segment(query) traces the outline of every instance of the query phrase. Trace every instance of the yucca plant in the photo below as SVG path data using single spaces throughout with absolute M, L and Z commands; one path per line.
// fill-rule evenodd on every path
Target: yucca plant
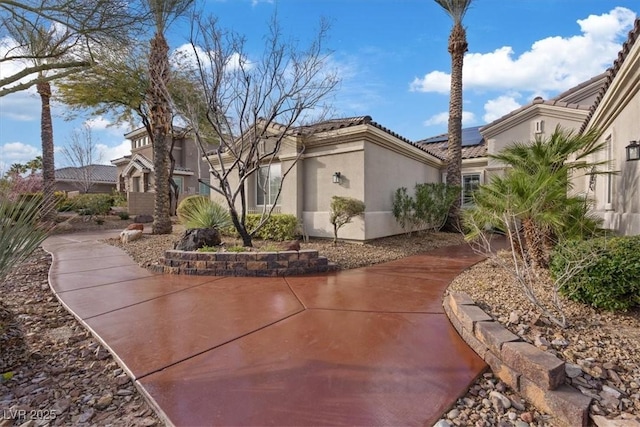
M 26 259 L 44 240 L 54 225 L 40 222 L 40 214 L 47 210 L 42 202 L 23 199 L 13 202 L 3 197 L 0 201 L 0 277 L 6 277 L 12 268 Z
M 177 209 L 177 215 L 180 222 L 186 229 L 203 228 L 213 228 L 218 230 L 222 230 L 232 224 L 230 216 L 227 209 L 205 196 L 197 195 L 186 197 L 180 204 Z

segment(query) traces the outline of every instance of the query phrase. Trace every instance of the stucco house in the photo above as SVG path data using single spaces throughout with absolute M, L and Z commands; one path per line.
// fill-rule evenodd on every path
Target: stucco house
M 308 236 L 330 237 L 329 208 L 332 195 L 347 196 L 363 200 L 366 205 L 365 214 L 340 230 L 342 238 L 361 241 L 402 233 L 392 214 L 393 194 L 398 187 L 413 188 L 416 183 L 443 182 L 445 177 L 447 134 L 440 135 L 413 142 L 374 121 L 370 116 L 329 120 L 298 128 L 286 136 L 287 142 L 270 164 L 264 164 L 254 179 L 244 186 L 248 211 L 261 211 L 264 206 L 276 205 L 275 211 L 293 214 L 300 220 Z M 604 131 L 603 137 L 610 145 L 601 155 L 610 162 L 611 175 L 575 175 L 573 190 L 595 199 L 595 212 L 603 217 L 605 227 L 626 234 L 640 234 L 640 160 L 640 43 L 636 43 L 640 29 L 640 18 L 631 32 L 612 68 L 548 100 L 537 97 L 527 104 L 486 125 L 463 129 L 462 167 L 463 187 L 461 196 L 463 207 L 472 204 L 472 192 L 481 184 L 489 181 L 492 175 L 502 173 L 505 166 L 488 157 L 516 141 L 523 142 L 551 135 L 557 126 L 577 132 L 594 127 Z M 282 184 L 282 191 L 277 199 L 272 189 L 277 188 L 283 170 L 288 170 L 294 159 L 299 158 Z M 273 181 L 260 185 L 259 176 Z M 218 156 L 209 156 L 215 168 Z M 213 191 L 211 198 L 221 200 Z
M 261 211 L 265 205 L 275 204 L 278 212 L 294 214 L 301 222 L 308 236 L 331 237 L 333 232 L 329 219 L 329 209 L 332 196 L 342 196 L 353 197 L 366 202 L 366 213 L 341 229 L 341 238 L 362 241 L 402 233 L 392 214 L 392 198 L 396 189 L 403 186 L 411 188 L 417 183 L 439 182 L 444 161 L 420 145 L 405 138 L 377 123 L 369 116 L 356 117 L 330 120 L 298 128 L 286 136 L 287 141 L 271 164 L 265 164 L 262 169 L 269 168 L 270 173 L 259 171 L 246 187 L 248 211 Z M 300 154 L 299 159 L 283 181 L 280 197 L 276 199 L 269 188 L 277 188 L 282 171 L 287 170 Z M 267 176 L 275 182 L 259 186 L 259 176 Z M 232 186 L 238 185 L 238 180 L 232 176 L 229 181 Z M 224 203 L 216 193 L 212 192 L 212 199 Z M 209 156 L 210 160 L 216 165 L 218 160 L 216 156 Z
M 588 116 L 580 128 L 582 131 L 595 128 L 603 132 L 601 140 L 607 143 L 606 149 L 600 153 L 598 160 L 608 160 L 610 174 L 581 178 L 582 185 L 588 187 L 594 193 L 595 203 L 594 212 L 603 218 L 605 227 L 627 235 L 640 235 L 640 66 L 640 18 L 638 18 L 612 67 L 607 71 L 605 82 L 588 112 Z
M 115 166 L 94 164 L 82 167 L 66 167 L 55 170 L 55 182 L 54 187 L 55 191 L 61 191 L 68 192 L 77 191 L 81 193 L 110 193 L 116 189 L 117 177 L 117 170 Z
M 116 179 L 116 186 L 118 191 L 127 193 L 129 214 L 153 214 L 153 209 L 155 177 L 153 160 L 154 154 L 151 142 L 145 127 L 141 127 L 124 135 L 131 143 L 131 154 L 110 161 L 117 168 Z M 177 186 L 181 197 L 194 194 L 200 194 L 209 195 L 209 187 L 199 182 L 198 179 L 209 180 L 209 166 L 203 158 L 197 145 L 189 135 L 181 129 L 177 129 L 174 133 L 173 149 L 172 153 L 175 160 L 173 179 Z

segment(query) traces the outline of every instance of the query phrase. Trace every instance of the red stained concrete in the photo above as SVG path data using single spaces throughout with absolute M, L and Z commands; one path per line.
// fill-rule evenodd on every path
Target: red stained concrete
M 58 297 L 112 352 L 170 424 L 179 426 L 240 425 L 363 425 L 432 425 L 487 365 L 457 335 L 442 310 L 442 294 L 449 282 L 460 272 L 482 258 L 466 247 L 453 247 L 366 268 L 325 274 L 280 278 L 232 278 L 154 275 L 126 260 L 121 251 L 95 241 L 109 236 L 94 233 L 51 237 L 43 246 L 55 256 L 49 280 Z

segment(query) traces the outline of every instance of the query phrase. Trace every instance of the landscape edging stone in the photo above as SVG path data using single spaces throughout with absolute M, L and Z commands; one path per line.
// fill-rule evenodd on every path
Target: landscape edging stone
M 538 408 L 546 411 L 556 419 L 558 423 L 565 427 L 587 426 L 589 421 L 589 408 L 592 399 L 578 390 L 564 383 L 565 376 L 564 371 L 565 363 L 553 355 L 528 344 L 518 336 L 513 334 L 481 310 L 465 292 L 448 292 L 443 301 L 444 310 L 450 321 L 464 341 L 487 363 L 498 378 Z

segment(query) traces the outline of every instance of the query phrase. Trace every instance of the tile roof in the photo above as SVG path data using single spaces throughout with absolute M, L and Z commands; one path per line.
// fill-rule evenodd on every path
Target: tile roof
M 353 117 L 332 119 L 301 127 L 299 133 L 305 135 L 309 135 L 321 132 L 351 127 L 365 124 L 375 127 L 392 136 L 402 141 L 427 153 L 432 155 L 434 154 L 427 150 L 421 144 L 414 142 L 387 128 L 374 121 L 371 116 L 367 115 L 368 116 L 359 116 Z
M 461 153 L 462 159 L 469 159 L 486 157 L 487 153 L 487 148 L 484 139 L 480 144 L 464 146 L 461 149 Z M 421 144 L 423 149 L 442 160 L 447 160 L 447 141 L 440 141 L 438 142 L 426 142 Z
M 55 170 L 55 179 L 61 181 L 76 181 L 83 174 L 82 169 L 88 169 L 90 180 L 94 182 L 109 183 L 116 183 L 117 179 L 117 169 L 115 166 L 94 164 L 94 165 L 85 166 L 80 168 L 76 167 L 67 167 Z
M 636 18 L 634 25 L 622 47 L 618 54 L 618 56 L 611 67 L 607 71 L 607 77 L 604 85 L 590 109 L 587 117 L 580 128 L 580 133 L 584 132 L 593 115 L 620 69 L 632 48 L 640 36 L 640 18 Z

